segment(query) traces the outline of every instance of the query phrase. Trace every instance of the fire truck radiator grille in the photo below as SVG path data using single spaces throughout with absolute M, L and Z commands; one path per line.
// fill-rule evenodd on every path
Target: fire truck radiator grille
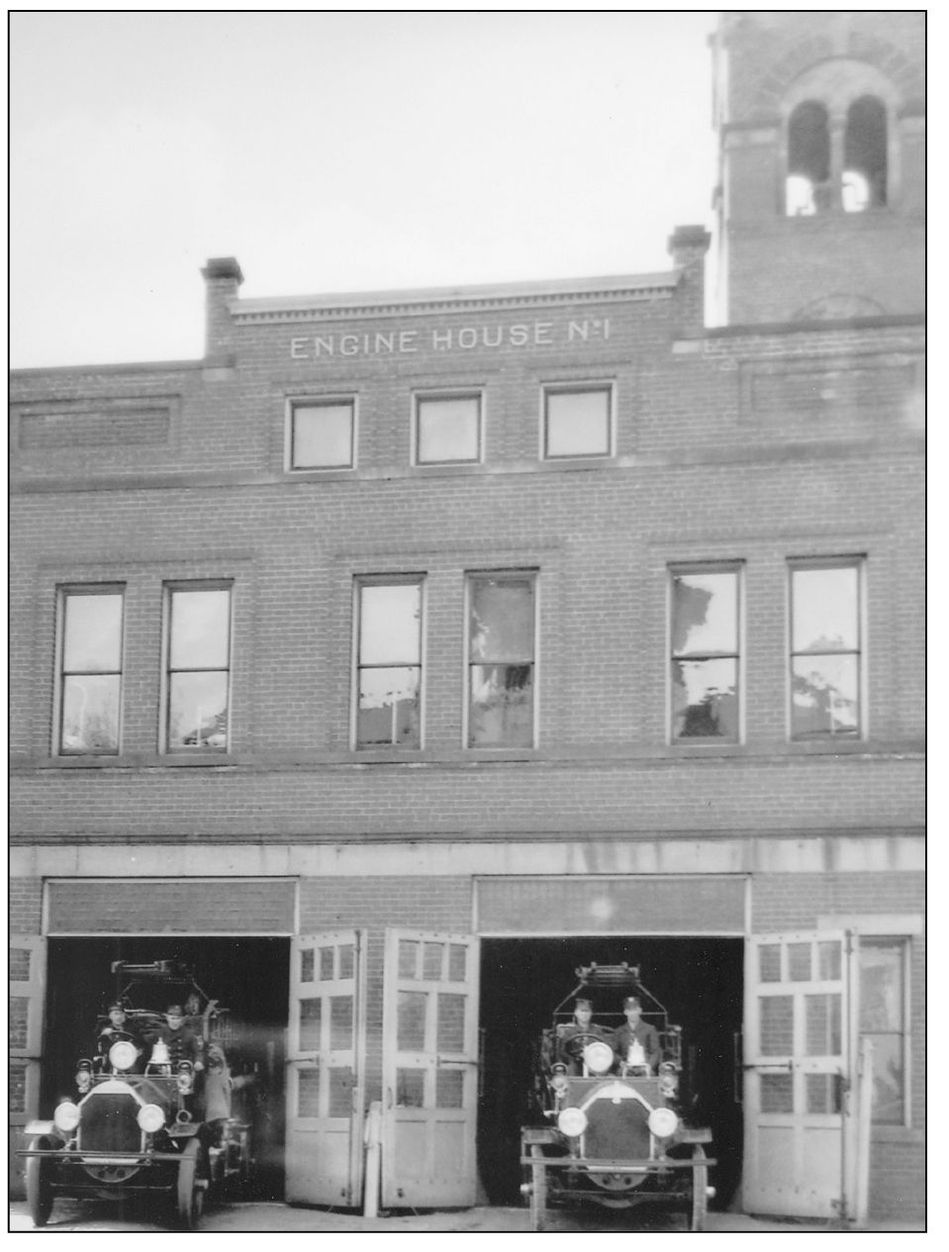
M 650 1135 L 647 1122 L 648 1112 L 638 1101 L 626 1099 L 616 1103 L 608 1099 L 594 1101 L 587 1111 L 588 1121 L 584 1144 L 584 1153 L 588 1158 L 609 1160 L 648 1158 L 650 1147 Z
M 91 1096 L 82 1106 L 78 1140 L 78 1148 L 90 1151 L 113 1151 L 119 1153 L 139 1152 L 142 1148 L 143 1134 L 136 1120 L 138 1105 L 133 1096 L 109 1093 Z

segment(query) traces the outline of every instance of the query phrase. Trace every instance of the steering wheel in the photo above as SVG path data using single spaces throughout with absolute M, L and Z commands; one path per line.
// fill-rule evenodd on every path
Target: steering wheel
M 584 1032 L 578 1032 L 567 1039 L 564 1045 L 564 1050 L 570 1055 L 574 1057 L 578 1057 L 589 1043 L 596 1042 L 602 1042 L 601 1036 L 593 1031 L 586 1031 Z

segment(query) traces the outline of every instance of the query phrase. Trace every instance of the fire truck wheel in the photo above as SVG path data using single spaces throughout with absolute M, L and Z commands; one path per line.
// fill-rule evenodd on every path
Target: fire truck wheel
M 708 1167 L 706 1163 L 706 1153 L 701 1143 L 693 1146 L 692 1193 L 691 1213 L 689 1230 L 693 1232 L 701 1232 L 704 1228 L 707 1205 Z
M 544 1155 L 541 1145 L 532 1143 L 530 1154 L 534 1161 L 531 1168 L 530 1217 L 530 1226 L 532 1231 L 543 1231 L 546 1221 L 547 1197 L 547 1173 L 546 1166 L 542 1163 Z
M 53 1165 L 51 1160 L 38 1157 L 29 1157 L 26 1162 L 26 1186 L 28 1205 L 31 1217 L 36 1227 L 41 1227 L 47 1225 L 53 1206 L 53 1193 L 51 1181 Z M 52 1145 L 44 1138 L 38 1138 L 31 1141 L 30 1148 L 35 1149 L 49 1149 Z
M 201 1144 L 196 1140 L 191 1140 L 185 1147 L 179 1164 L 177 1190 L 177 1213 L 180 1225 L 183 1229 L 192 1230 L 197 1228 L 203 1208 L 205 1186 L 203 1154 Z

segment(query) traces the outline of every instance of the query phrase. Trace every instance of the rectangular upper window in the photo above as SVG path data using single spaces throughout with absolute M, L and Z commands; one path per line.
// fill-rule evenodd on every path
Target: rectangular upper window
M 118 586 L 66 588 L 60 592 L 60 665 L 58 700 L 57 752 L 64 755 L 73 754 L 115 755 L 119 752 L 122 684 L 124 588 Z
M 421 748 L 422 615 L 423 609 L 423 585 L 420 575 L 400 578 L 364 578 L 357 580 L 355 612 L 356 620 L 355 744 L 357 748 L 388 746 L 415 749 Z
M 533 747 L 535 742 L 535 616 L 536 576 L 534 572 L 506 572 L 468 575 L 467 665 L 468 673 L 467 710 L 467 746 L 478 748 L 516 748 Z
M 289 447 L 288 464 L 290 470 L 329 469 L 349 469 L 355 466 L 355 400 L 351 397 L 290 401 L 289 420 Z
M 906 1092 L 908 1047 L 907 1026 L 907 981 L 906 972 L 908 944 L 904 938 L 866 938 L 861 936 L 859 945 L 860 1009 L 860 1035 L 873 1042 L 873 1073 L 871 1119 L 876 1124 L 908 1125 Z
M 800 740 L 858 737 L 861 731 L 862 642 L 861 635 L 862 562 L 858 558 L 832 561 L 794 562 L 790 568 L 790 678 L 791 689 L 790 738 Z
M 471 463 L 480 461 L 482 453 L 482 400 L 480 392 L 445 394 L 418 394 L 415 398 L 413 456 L 416 465 L 434 464 Z
M 738 742 L 740 733 L 739 673 L 740 669 L 740 569 L 736 566 L 707 565 L 671 569 L 670 658 L 671 724 L 673 741 L 707 739 L 722 742 Z
M 166 703 L 165 746 L 170 753 L 201 751 L 227 752 L 229 743 L 229 698 L 231 655 L 231 585 L 218 583 L 195 583 L 166 587 L 167 636 Z
M 550 459 L 581 457 L 609 457 L 613 452 L 612 388 L 609 384 L 576 386 L 547 386 L 543 394 L 543 458 Z

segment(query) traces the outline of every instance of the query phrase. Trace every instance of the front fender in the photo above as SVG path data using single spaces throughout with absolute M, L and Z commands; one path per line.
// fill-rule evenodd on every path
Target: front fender
M 34 1120 L 27 1123 L 24 1129 L 24 1134 L 28 1136 L 44 1136 L 51 1135 L 56 1137 L 57 1139 L 61 1137 L 56 1130 L 53 1120 Z

